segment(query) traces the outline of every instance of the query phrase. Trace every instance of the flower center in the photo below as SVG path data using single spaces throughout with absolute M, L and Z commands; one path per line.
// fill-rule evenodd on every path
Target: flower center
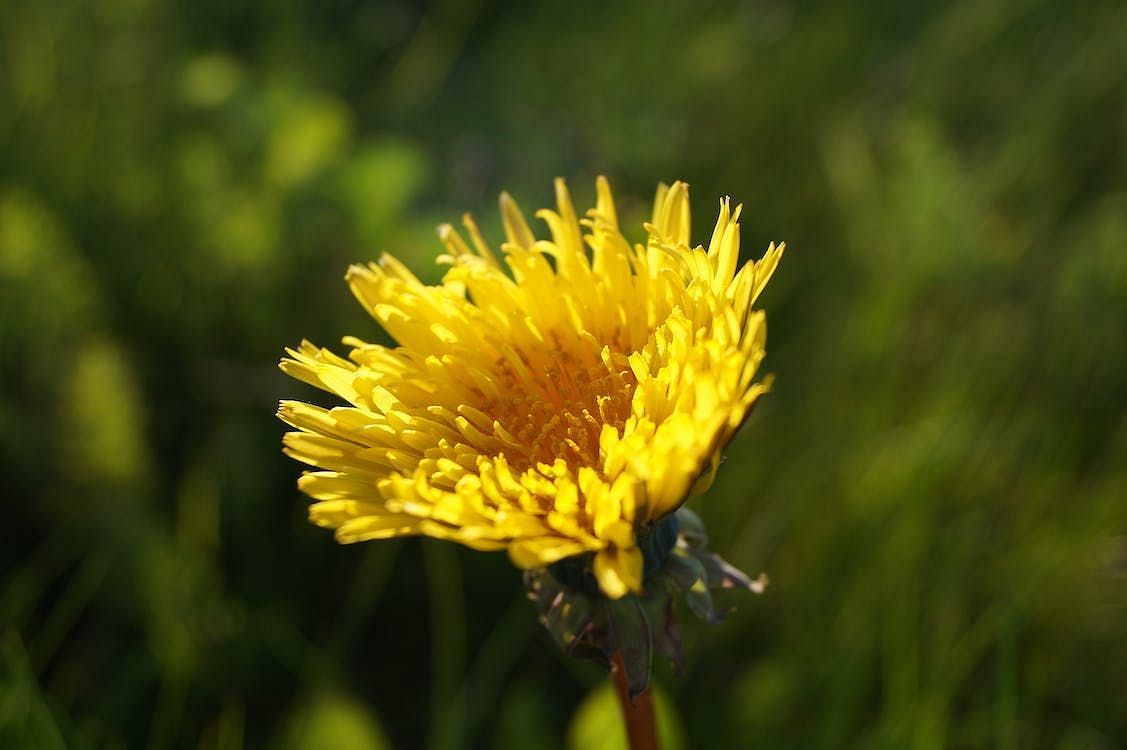
M 636 381 L 624 354 L 608 350 L 605 360 L 600 352 L 576 350 L 558 347 L 531 355 L 520 352 L 521 368 L 506 360 L 497 361 L 492 375 L 500 397 L 486 399 L 480 410 L 494 417 L 519 445 L 508 457 L 514 468 L 522 471 L 539 463 L 551 464 L 561 457 L 572 467 L 599 467 L 599 438 L 604 425 L 609 424 L 621 430 L 631 412 L 631 403 Z

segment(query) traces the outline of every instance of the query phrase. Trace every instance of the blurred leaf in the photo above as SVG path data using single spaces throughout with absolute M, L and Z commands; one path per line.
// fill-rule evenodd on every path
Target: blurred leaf
M 98 314 L 96 280 L 93 271 L 81 256 L 77 255 L 65 228 L 51 209 L 25 189 L 0 189 L 0 283 L 5 291 L 0 297 L 0 343 L 11 337 L 28 338 L 33 334 L 53 338 L 63 329 L 74 333 L 90 326 Z
M 393 230 L 388 224 L 402 214 L 414 200 L 427 177 L 428 167 L 424 155 L 415 144 L 405 140 L 383 139 L 361 143 L 353 156 L 342 169 L 339 179 L 341 197 L 350 212 L 361 244 L 372 251 L 386 244 L 386 236 Z
M 572 719 L 567 736 L 567 747 L 571 750 L 628 750 L 628 744 L 618 697 L 612 685 L 604 681 L 591 691 L 580 705 Z M 683 729 L 674 704 L 659 686 L 653 684 L 652 688 L 659 743 L 663 750 L 682 750 L 687 746 Z
M 289 719 L 279 746 L 285 750 L 337 750 L 341 748 L 360 750 L 385 750 L 390 747 L 377 718 L 359 701 L 340 693 L 329 691 L 317 695 L 299 709 Z
M 351 129 L 351 120 L 349 111 L 335 98 L 323 94 L 315 96 L 298 96 L 282 99 L 280 116 L 274 125 L 267 147 L 266 162 L 266 175 L 273 182 L 283 187 L 292 187 L 309 179 L 340 155 L 348 142 Z
M 6 747 L 36 749 L 60 749 L 68 746 L 50 706 L 48 697 L 41 688 L 29 663 L 27 654 L 17 635 L 10 630 L 0 634 L 0 745 Z
M 61 446 L 73 476 L 92 485 L 118 485 L 135 483 L 143 477 L 148 463 L 145 440 L 142 431 L 144 420 L 142 401 L 132 374 L 120 351 L 109 341 L 90 340 L 77 351 L 65 384 Z
M 184 67 L 183 82 L 183 93 L 186 101 L 193 106 L 202 107 L 213 107 L 223 103 L 233 94 L 242 79 L 241 70 L 234 60 L 224 54 L 206 54 L 193 59 Z

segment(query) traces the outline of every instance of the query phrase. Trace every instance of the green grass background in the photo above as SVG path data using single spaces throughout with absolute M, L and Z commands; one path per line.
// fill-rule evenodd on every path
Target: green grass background
M 702 748 L 1121 748 L 1127 745 L 1127 15 L 1123 3 L 1005 0 L 904 3 L 668 2 L 423 3 L 4 0 L 0 19 L 0 746 L 16 748 L 533 748 L 614 746 L 599 670 L 563 659 L 541 633 L 506 557 L 414 540 L 340 547 L 306 521 L 295 464 L 281 456 L 277 398 L 315 396 L 275 370 L 281 347 L 307 337 L 331 346 L 345 333 L 381 337 L 342 283 L 345 266 L 391 250 L 428 279 L 437 278 L 435 225 L 471 209 L 497 239 L 496 193 L 507 187 L 528 210 L 551 201 L 551 177 L 564 175 L 587 206 L 596 173 L 607 173 L 637 231 L 657 180 L 687 179 L 693 188 L 694 237 L 706 241 L 719 195 L 745 202 L 742 243 L 749 257 L 779 239 L 791 247 L 763 301 L 770 324 L 767 363 L 778 384 L 729 449 L 714 490 L 694 502 L 721 552 L 752 574 L 767 570 L 773 582 L 765 596 L 725 599 L 739 608 L 723 626 L 685 625 L 688 675 L 656 674 L 670 710 L 671 746 Z

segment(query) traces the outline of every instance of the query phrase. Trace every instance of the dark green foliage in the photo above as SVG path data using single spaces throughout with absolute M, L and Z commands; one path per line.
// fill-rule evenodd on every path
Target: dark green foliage
M 695 237 L 706 240 L 721 193 L 746 203 L 742 245 L 749 257 L 779 239 L 790 248 L 763 301 L 771 330 L 765 367 L 778 381 L 731 447 L 710 494 L 692 504 L 710 528 L 710 548 L 773 583 L 761 598 L 716 592 L 717 608 L 739 608 L 717 627 L 681 614 L 687 675 L 675 679 L 659 664 L 656 679 L 673 698 L 690 747 L 833 748 L 1117 748 L 1127 745 L 1127 91 L 1127 12 L 1122 3 L 1004 0 L 909 3 L 677 2 L 434 4 L 12 0 L 0 3 L 0 574 L 0 747 L 381 747 L 543 747 L 562 742 L 576 708 L 602 675 L 556 654 L 506 558 L 412 541 L 341 547 L 307 521 L 272 411 L 279 396 L 329 401 L 276 372 L 281 347 L 306 337 L 331 346 L 343 333 L 384 341 L 341 282 L 346 265 L 389 249 L 426 278 L 437 278 L 435 225 L 472 209 L 495 241 L 497 192 L 507 187 L 527 210 L 548 203 L 556 174 L 587 204 L 597 172 L 612 178 L 624 222 L 639 226 L 658 178 L 692 183 Z

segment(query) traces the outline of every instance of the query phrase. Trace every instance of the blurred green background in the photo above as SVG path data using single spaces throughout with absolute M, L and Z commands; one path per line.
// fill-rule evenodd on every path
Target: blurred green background
M 278 397 L 320 397 L 275 370 L 282 347 L 306 337 L 333 346 L 344 333 L 380 337 L 342 282 L 345 267 L 388 249 L 434 280 L 435 225 L 471 209 L 497 239 L 496 194 L 506 187 L 529 209 L 548 204 L 556 174 L 589 206 L 595 174 L 607 173 L 637 231 L 657 180 L 687 179 L 693 187 L 694 237 L 706 241 L 720 194 L 745 202 L 744 247 L 756 255 L 773 239 L 791 248 L 763 301 L 771 327 L 766 366 L 778 384 L 731 447 L 713 492 L 693 503 L 713 529 L 713 546 L 752 574 L 766 569 L 774 582 L 765 596 L 725 599 L 739 610 L 717 628 L 686 621 L 688 675 L 656 674 L 669 705 L 673 748 L 1125 748 L 1127 741 L 1127 9 L 1123 4 L 1001 0 L 908 3 L 660 2 L 431 3 L 7 0 L 0 2 L 0 670 L 0 747 L 593 748 L 615 724 L 598 669 L 564 660 L 541 633 L 507 558 L 419 540 L 340 547 L 308 522 L 273 411 Z

